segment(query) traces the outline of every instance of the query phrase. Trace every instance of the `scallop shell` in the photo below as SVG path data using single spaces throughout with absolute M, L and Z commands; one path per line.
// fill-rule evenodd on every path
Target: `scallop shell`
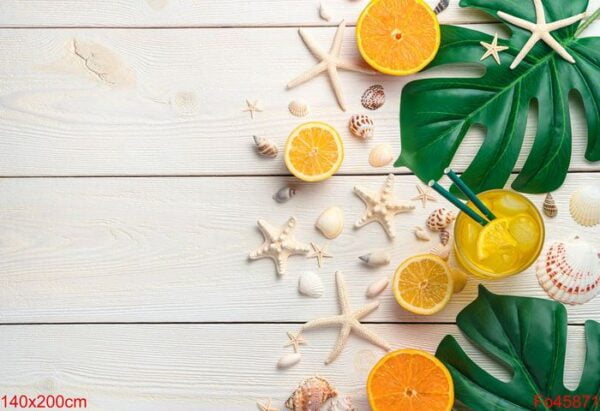
M 334 206 L 325 210 L 318 218 L 316 222 L 315 226 L 326 238 L 330 239 L 334 239 L 339 236 L 343 229 L 344 223 L 344 219 L 342 210 L 338 207 Z
M 303 117 L 307 115 L 310 111 L 309 105 L 303 100 L 294 100 L 290 102 L 288 106 L 289 112 L 293 115 L 297 117 Z
M 450 232 L 445 229 L 441 229 L 443 230 L 440 230 L 440 236 L 439 234 L 440 239 L 440 243 L 445 246 L 446 245 L 448 244 L 450 237 Z
M 279 360 L 277 364 L 278 369 L 279 368 L 288 368 L 298 363 L 301 359 L 301 354 L 299 353 L 290 353 L 282 356 Z
M 353 115 L 350 119 L 349 124 L 349 128 L 352 134 L 357 137 L 363 139 L 368 139 L 373 137 L 374 133 L 374 124 L 372 120 L 369 116 L 360 114 L 361 115 Z
M 416 238 L 421 241 L 429 241 L 431 240 L 431 236 L 430 235 L 426 230 L 421 227 L 417 226 L 416 228 L 415 226 L 414 233 Z
M 366 264 L 373 267 L 383 266 L 389 264 L 391 260 L 391 256 L 389 252 L 383 250 L 379 250 L 361 256 L 358 258 Z
M 284 405 L 291 411 L 317 411 L 322 407 L 325 402 L 338 395 L 337 391 L 335 390 L 327 380 L 319 376 L 315 376 L 304 380 L 288 399 Z
M 373 167 L 383 167 L 391 163 L 393 159 L 392 147 L 388 144 L 379 144 L 372 149 L 369 156 L 369 164 Z
M 299 277 L 298 286 L 298 291 L 302 294 L 314 298 L 318 298 L 322 296 L 324 291 L 324 286 L 321 277 L 315 273 L 310 271 L 306 271 Z
M 571 196 L 569 208 L 572 217 L 578 224 L 589 227 L 594 226 L 600 223 L 600 186 L 585 186 L 580 188 Z
M 443 260 L 448 261 L 452 248 L 451 244 L 442 245 L 441 243 L 431 249 L 430 253 L 438 256 L 443 259 Z
M 369 298 L 373 298 L 380 294 L 386 289 L 389 284 L 389 277 L 385 277 L 381 279 L 376 281 L 369 285 L 366 292 L 366 296 Z
M 434 231 L 440 231 L 450 226 L 456 217 L 454 213 L 447 209 L 443 208 L 438 208 L 431 213 L 426 221 L 426 225 L 429 230 Z
M 321 2 L 319 6 L 319 15 L 322 19 L 326 21 L 330 21 L 332 18 L 331 14 L 328 9 L 324 6 L 323 2 Z
M 342 398 L 339 396 L 331 400 L 327 406 L 326 411 L 355 411 L 352 401 L 351 397 L 349 395 Z
M 296 189 L 286 186 L 278 190 L 272 197 L 276 202 L 280 203 L 284 203 L 288 201 L 294 196 L 296 195 Z
M 368 88 L 363 94 L 361 98 L 361 103 L 364 108 L 371 110 L 376 110 L 380 108 L 385 102 L 385 94 L 383 86 L 379 85 L 373 85 Z
M 539 283 L 549 296 L 558 301 L 568 304 L 582 304 L 592 299 L 600 290 L 600 252 L 581 238 L 576 237 L 567 241 L 561 241 L 551 244 L 537 265 L 537 275 Z
M 275 158 L 278 153 L 278 149 L 276 145 L 266 138 L 264 137 L 253 136 L 257 151 L 261 155 L 266 157 Z
M 557 215 L 558 211 L 556 203 L 551 193 L 548 193 L 545 198 L 544 202 L 543 203 L 543 211 L 545 215 L 551 218 L 555 217 Z

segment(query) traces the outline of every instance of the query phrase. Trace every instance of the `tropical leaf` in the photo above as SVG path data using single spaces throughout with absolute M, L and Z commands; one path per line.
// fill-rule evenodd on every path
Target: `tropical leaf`
M 594 321 L 584 323 L 587 348 L 583 372 L 578 388 L 572 391 L 564 387 L 563 381 L 565 362 L 567 327 L 567 316 L 565 307 L 557 302 L 533 298 L 495 295 L 480 285 L 478 298 L 461 311 L 457 318 L 457 325 L 473 343 L 513 370 L 513 376 L 509 382 L 500 381 L 485 371 L 469 358 L 452 336 L 446 336 L 439 345 L 436 355 L 448 368 L 455 384 L 456 398 L 476 411 L 495 410 L 560 410 L 564 409 L 599 410 L 600 402 L 600 324 Z M 549 398 L 555 401 L 551 407 L 544 406 L 543 400 Z M 577 395 L 582 402 L 578 407 L 573 404 Z M 562 404 L 558 406 L 557 397 Z
M 588 140 L 585 156 L 588 161 L 600 161 L 600 44 L 600 37 L 576 38 L 578 23 L 553 32 L 554 36 L 576 60 L 575 65 L 567 62 L 542 42 L 538 43 L 516 69 L 511 70 L 509 66 L 532 33 L 506 23 L 513 33 L 509 41 L 500 40 L 498 44 L 510 47 L 500 54 L 501 62 L 499 66 L 491 57 L 480 61 L 485 50 L 479 42 L 491 42 L 492 36 L 473 30 L 452 26 L 442 26 L 442 43 L 438 54 L 429 67 L 451 64 L 483 64 L 487 71 L 481 78 L 437 78 L 412 81 L 402 91 L 400 117 L 402 152 L 394 166 L 408 166 L 421 180 L 439 179 L 450 164 L 466 133 L 475 123 L 486 128 L 486 136 L 480 148 L 462 177 L 476 192 L 504 187 L 521 152 L 529 107 L 536 101 L 539 115 L 537 132 L 533 146 L 523 167 L 512 186 L 516 190 L 529 193 L 551 192 L 561 186 L 567 174 L 571 157 L 571 130 L 568 102 L 568 94 L 574 90 L 581 96 L 585 109 L 588 128 Z M 461 5 L 480 9 L 495 17 L 499 10 L 530 21 L 535 21 L 534 5 L 532 0 L 461 0 Z M 588 0 L 544 0 L 547 21 L 554 21 L 581 13 L 587 9 Z

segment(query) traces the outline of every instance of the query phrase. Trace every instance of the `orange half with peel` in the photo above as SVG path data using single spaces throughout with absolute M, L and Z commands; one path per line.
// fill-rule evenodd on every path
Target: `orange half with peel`
M 359 18 L 356 30 L 357 44 L 360 52 L 364 59 L 374 68 L 382 73 L 399 76 L 412 74 L 421 70 L 433 60 L 439 48 L 441 39 L 440 28 L 437 17 L 428 4 L 421 0 L 373 0 L 365 8 Z

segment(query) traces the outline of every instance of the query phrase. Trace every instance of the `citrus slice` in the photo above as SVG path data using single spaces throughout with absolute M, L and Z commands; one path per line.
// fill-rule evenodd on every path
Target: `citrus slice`
M 360 15 L 357 25 L 356 33 L 358 47 L 363 58 L 374 68 L 383 73 L 393 75 L 408 75 L 422 70 L 436 55 L 440 45 L 440 28 L 436 15 L 429 6 L 423 0 L 372 0 Z
M 483 260 L 496 253 L 509 252 L 514 249 L 518 244 L 511 234 L 509 230 L 511 218 L 497 218 L 486 225 L 481 231 L 477 243 L 477 254 L 479 259 Z
M 374 366 L 369 375 L 367 383 L 367 394 L 372 411 L 390 411 L 394 410 L 411 411 L 451 411 L 454 401 L 454 388 L 451 376 L 447 368 L 437 358 L 426 352 L 413 349 L 403 349 L 389 353 L 385 356 Z
M 452 275 L 446 262 L 436 255 L 430 254 L 422 254 L 405 259 L 396 270 L 393 281 L 393 292 L 398 303 L 405 309 L 413 313 L 423 315 L 432 315 L 445 307 L 452 296 L 454 288 Z
M 292 131 L 287 140 L 284 153 L 285 163 L 290 172 L 303 181 L 312 182 L 322 181 L 330 177 L 338 170 L 342 163 L 344 156 L 344 151 L 342 139 L 336 130 L 329 125 L 321 122 L 309 122 L 301 125 Z
M 467 281 L 467 275 L 460 269 L 456 268 L 452 268 L 450 269 L 453 279 L 453 292 L 454 294 L 459 293 L 463 290 L 466 285 Z
M 510 234 L 518 243 L 521 249 L 526 252 L 531 250 L 538 244 L 540 235 L 539 230 L 534 219 L 526 214 L 519 214 L 511 219 L 509 227 Z

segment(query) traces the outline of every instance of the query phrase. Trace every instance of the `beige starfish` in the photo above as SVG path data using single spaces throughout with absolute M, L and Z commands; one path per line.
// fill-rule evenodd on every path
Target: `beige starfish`
M 335 360 L 341 352 L 352 330 L 361 337 L 382 348 L 388 351 L 392 348 L 388 343 L 358 321 L 379 307 L 379 301 L 373 302 L 362 307 L 353 312 L 350 307 L 344 280 L 342 273 L 338 271 L 336 275 L 337 292 L 341 310 L 341 314 L 313 320 L 306 323 L 301 327 L 301 333 L 308 329 L 332 326 L 340 326 L 340 330 L 334 347 L 324 364 L 329 364 Z
M 357 186 L 354 187 L 354 192 L 366 204 L 366 210 L 362 217 L 354 224 L 357 229 L 376 220 L 382 226 L 390 239 L 395 239 L 395 230 L 393 224 L 393 218 L 395 214 L 406 212 L 414 210 L 415 206 L 406 201 L 396 201 L 393 197 L 394 174 L 389 174 L 383 187 L 379 193 L 374 194 L 363 189 Z
M 300 344 L 301 345 L 307 345 L 306 341 L 303 336 L 299 333 L 295 334 L 291 332 L 287 332 L 288 337 L 291 341 L 284 345 L 284 347 L 292 346 L 294 350 L 294 352 L 298 352 Z
M 311 242 L 310 244 L 313 250 L 307 256 L 307 258 L 316 258 L 318 263 L 318 267 L 322 267 L 323 259 L 326 258 L 333 258 L 333 256 L 327 252 L 327 246 L 321 247 L 317 246 L 315 243 Z
M 421 201 L 424 209 L 426 207 L 427 201 L 431 201 L 436 202 L 437 200 L 432 194 L 431 196 L 432 191 L 428 188 L 424 188 L 420 185 L 416 185 L 418 192 L 419 190 L 419 195 L 413 198 L 412 197 L 412 201 Z
M 249 101 L 251 100 L 246 99 L 246 105 L 248 106 L 241 111 L 245 112 L 249 112 L 250 114 L 252 119 L 254 119 L 254 114 L 257 112 L 261 112 L 264 110 L 263 109 L 259 107 L 259 100 L 255 100 L 254 102 Z
M 345 21 L 342 21 L 336 31 L 329 53 L 326 53 L 317 46 L 314 41 L 303 29 L 299 29 L 299 33 L 306 46 L 312 54 L 321 61 L 310 69 L 301 74 L 286 85 L 288 89 L 293 88 L 310 80 L 323 72 L 327 72 L 339 105 L 342 110 L 346 112 L 346 107 L 338 74 L 338 68 L 358 72 L 369 74 L 375 74 L 372 70 L 367 69 L 351 61 L 345 60 L 340 57 L 344 30 L 346 26 Z
M 480 44 L 487 50 L 479 60 L 482 61 L 491 56 L 492 56 L 499 66 L 500 60 L 499 52 L 505 51 L 510 48 L 506 46 L 498 46 L 498 35 L 499 34 L 495 33 L 492 43 L 488 43 L 481 41 Z
M 280 230 L 272 226 L 264 220 L 258 220 L 258 225 L 264 237 L 264 244 L 250 254 L 249 258 L 253 260 L 263 258 L 270 258 L 274 260 L 278 274 L 283 275 L 286 271 L 288 257 L 292 255 L 303 255 L 309 252 L 309 247 L 294 238 L 293 231 L 296 226 L 296 219 L 292 216 Z
M 556 39 L 552 36 L 551 32 L 571 25 L 578 21 L 584 19 L 587 13 L 583 13 L 549 23 L 546 22 L 544 7 L 541 0 L 533 0 L 536 16 L 536 23 L 531 22 L 511 15 L 501 11 L 497 13 L 498 17 L 520 28 L 530 31 L 532 34 L 512 63 L 510 67 L 512 69 L 516 68 L 538 41 L 542 40 L 568 62 L 575 63 L 574 59 Z
M 267 399 L 265 403 L 258 401 L 257 400 L 257 405 L 260 411 L 279 411 L 279 409 L 274 407 L 272 407 L 272 401 L 271 399 Z

